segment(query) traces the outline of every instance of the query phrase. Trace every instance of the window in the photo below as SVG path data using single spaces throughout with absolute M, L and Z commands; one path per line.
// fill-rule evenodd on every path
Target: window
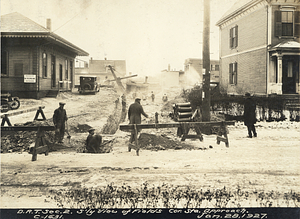
M 70 78 L 72 82 L 73 72 L 73 61 L 70 61 Z
M 67 81 L 68 77 L 68 60 L 65 60 L 65 78 Z
M 215 71 L 219 71 L 219 65 L 215 65 Z
M 293 77 L 293 62 L 288 62 L 288 72 L 287 76 L 289 77 Z
M 287 10 L 285 11 L 275 11 L 275 36 L 282 37 L 299 37 L 300 35 L 300 12 L 298 11 Z
M 237 84 L 237 64 L 236 62 L 234 63 L 230 63 L 229 66 L 229 83 L 235 85 Z
M 4 50 L 1 50 L 1 76 L 8 76 L 8 52 Z
M 42 54 L 42 58 L 43 68 L 42 69 L 43 73 L 43 77 L 47 77 L 47 55 L 45 52 Z
M 237 47 L 238 45 L 238 26 L 236 26 L 230 29 L 230 48 L 232 49 Z

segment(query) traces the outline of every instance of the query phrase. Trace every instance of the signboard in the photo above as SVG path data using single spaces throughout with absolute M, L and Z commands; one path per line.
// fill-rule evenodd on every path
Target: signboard
M 24 83 L 36 83 L 36 75 L 30 74 L 26 74 L 28 75 L 24 75 Z

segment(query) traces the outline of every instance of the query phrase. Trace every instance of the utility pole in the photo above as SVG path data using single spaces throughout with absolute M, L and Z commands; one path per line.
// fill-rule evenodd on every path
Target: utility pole
M 203 76 L 203 88 L 204 98 L 202 102 L 202 120 L 205 121 L 210 121 L 210 0 L 203 0 L 204 6 L 204 10 L 203 37 L 203 49 L 202 53 L 203 67 L 204 71 L 205 69 L 205 73 Z

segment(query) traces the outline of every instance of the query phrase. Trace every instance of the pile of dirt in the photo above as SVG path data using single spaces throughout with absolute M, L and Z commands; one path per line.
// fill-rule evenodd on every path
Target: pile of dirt
M 29 152 L 30 146 L 34 143 L 36 139 L 36 135 L 37 131 L 6 131 L 1 133 L 1 153 L 22 152 Z M 22 124 L 15 124 L 15 126 L 53 126 L 53 123 L 49 121 L 51 120 L 48 120 L 44 121 L 37 121 L 29 122 Z M 45 138 L 46 142 L 53 142 L 54 140 L 54 132 L 52 131 L 49 131 L 45 132 Z
M 169 138 L 164 136 L 160 136 L 152 134 L 146 133 L 141 133 L 138 140 L 140 145 L 141 145 L 141 148 L 148 150 L 152 150 L 156 151 L 160 150 L 173 149 L 178 150 L 183 149 L 190 150 L 195 149 L 195 147 L 188 144 L 173 140 Z
M 78 125 L 74 127 L 70 127 L 72 128 L 70 129 L 76 133 L 87 133 L 90 128 L 92 128 L 92 127 L 86 124 L 78 124 Z

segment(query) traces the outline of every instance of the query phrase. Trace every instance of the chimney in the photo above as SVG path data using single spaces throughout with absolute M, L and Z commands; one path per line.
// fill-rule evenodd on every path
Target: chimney
M 168 64 L 168 72 L 170 72 L 170 64 Z
M 148 78 L 148 76 L 145 76 L 145 82 L 144 82 L 146 85 Z
M 46 27 L 50 32 L 51 30 L 51 20 L 49 17 L 46 21 Z

